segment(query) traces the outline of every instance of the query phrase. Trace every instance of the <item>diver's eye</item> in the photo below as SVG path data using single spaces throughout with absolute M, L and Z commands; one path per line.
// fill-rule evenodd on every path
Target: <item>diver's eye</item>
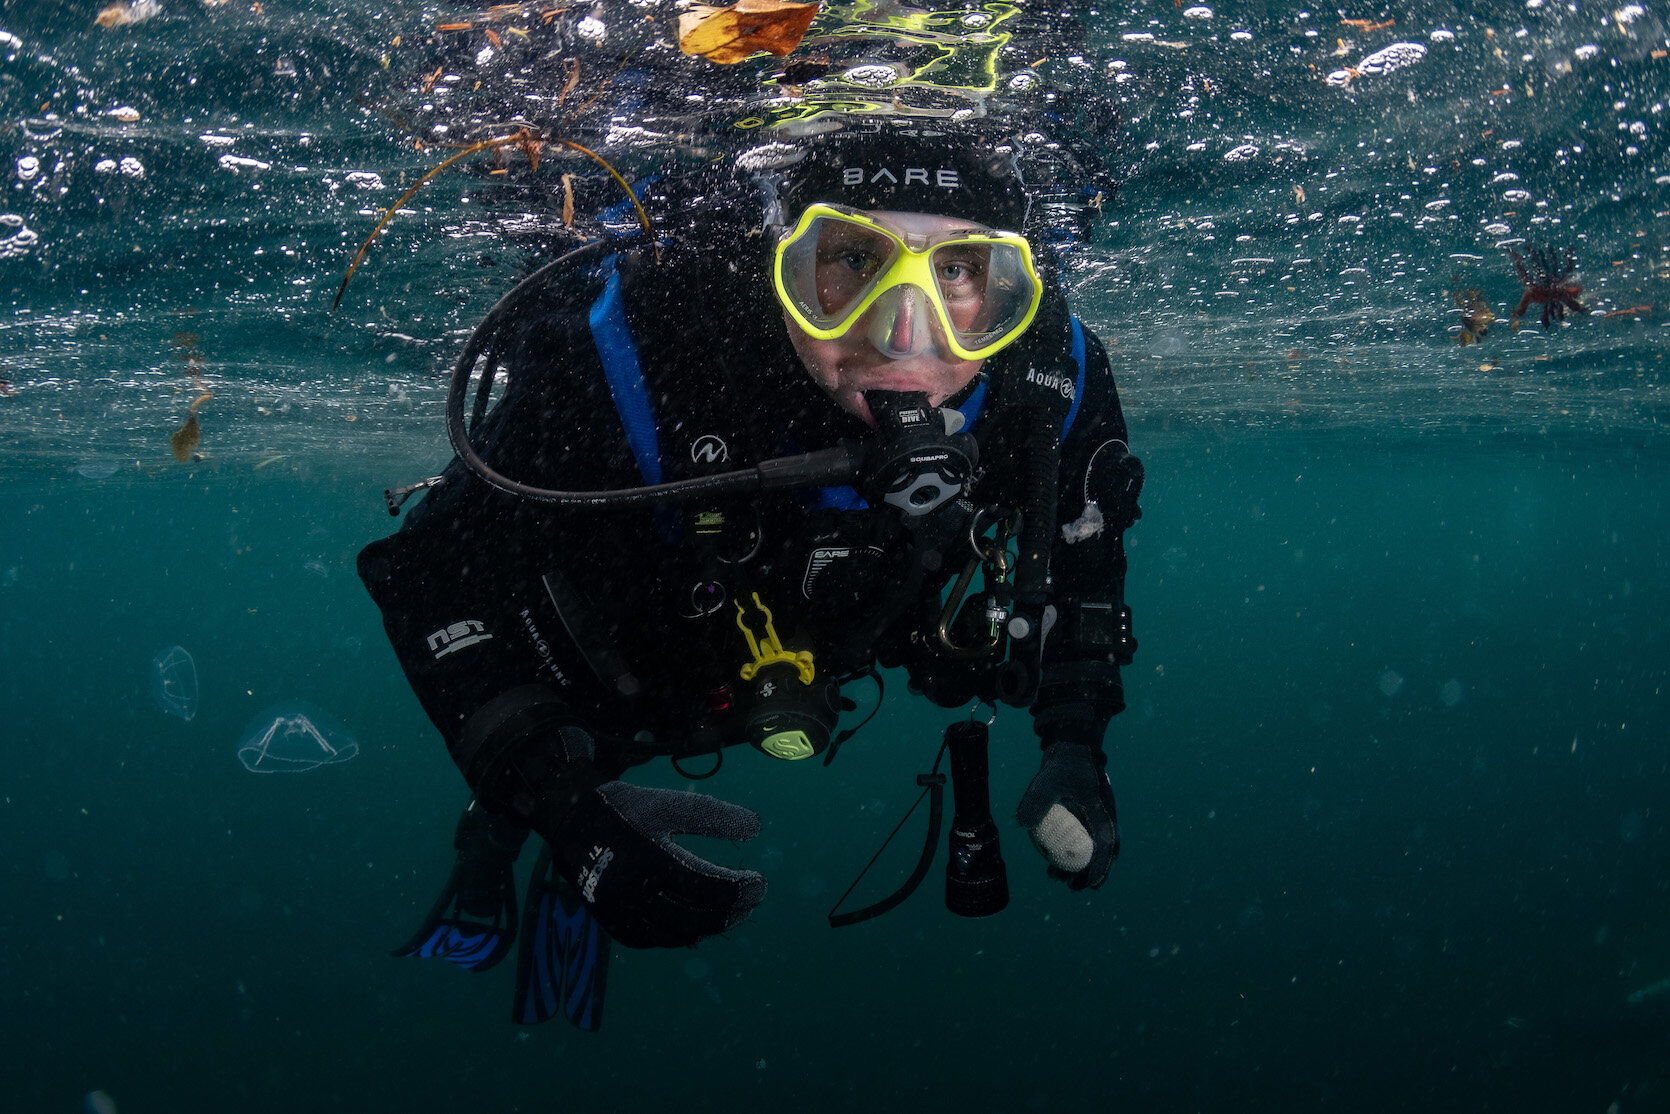
M 989 267 L 989 252 L 976 248 L 953 248 L 941 249 L 934 255 L 933 264 L 935 279 L 943 296 L 951 303 L 979 299 L 984 291 Z
M 840 262 L 856 275 L 865 278 L 872 276 L 881 268 L 883 260 L 872 252 L 857 250 L 848 250 L 841 257 Z

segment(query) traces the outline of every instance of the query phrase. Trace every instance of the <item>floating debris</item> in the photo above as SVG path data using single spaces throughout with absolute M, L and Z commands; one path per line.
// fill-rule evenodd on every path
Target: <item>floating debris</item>
M 733 64 L 761 50 L 780 57 L 789 55 L 800 43 L 818 12 L 818 3 L 794 3 L 787 0 L 739 0 L 728 8 L 694 4 L 679 17 L 679 47 L 682 52 L 722 64 Z
M 1455 306 L 1462 316 L 1462 328 L 1457 341 L 1464 346 L 1475 342 L 1487 335 L 1490 325 L 1497 319 L 1493 308 L 1482 300 L 1480 289 L 1453 290 L 1452 297 Z
M 186 463 L 194 459 L 194 451 L 200 442 L 201 434 L 197 413 L 199 408 L 214 397 L 212 391 L 207 391 L 198 397 L 190 406 L 187 421 L 170 437 L 170 445 L 177 462 Z
M 110 29 L 120 26 L 144 22 L 161 13 L 161 6 L 158 0 L 133 0 L 132 4 L 119 1 L 101 9 L 95 18 L 95 23 L 99 26 Z
M 1555 323 L 1563 323 L 1568 309 L 1581 315 L 1589 311 L 1576 299 L 1583 291 L 1583 286 L 1573 280 L 1578 261 L 1571 250 L 1536 245 L 1530 249 L 1528 259 L 1512 248 L 1508 248 L 1508 254 L 1525 290 L 1511 317 L 1511 328 L 1518 332 L 1521 318 L 1534 303 L 1543 305 L 1540 321 L 1545 331 Z

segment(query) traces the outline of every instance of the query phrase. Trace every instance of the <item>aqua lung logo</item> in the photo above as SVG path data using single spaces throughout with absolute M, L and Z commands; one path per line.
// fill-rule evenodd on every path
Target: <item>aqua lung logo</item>
M 1048 389 L 1057 391 L 1065 398 L 1071 400 L 1074 396 L 1075 390 L 1074 381 L 1070 378 L 1061 376 L 1051 373 L 1041 372 L 1035 369 L 1029 369 L 1025 377 L 1027 382 Z
M 700 437 L 692 444 L 690 456 L 693 462 L 704 464 L 722 463 L 728 460 L 728 445 L 716 435 L 708 434 Z
M 922 167 L 904 167 L 900 172 L 884 166 L 868 171 L 863 167 L 844 167 L 842 173 L 842 185 L 847 187 L 883 184 L 894 186 L 919 185 L 925 187 L 930 186 L 947 189 L 961 189 L 962 184 L 958 170 L 943 168 L 931 171 Z

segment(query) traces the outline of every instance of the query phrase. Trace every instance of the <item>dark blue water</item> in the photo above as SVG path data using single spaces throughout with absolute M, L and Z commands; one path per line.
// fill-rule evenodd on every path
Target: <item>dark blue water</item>
M 767 829 L 753 844 L 711 852 L 767 873 L 771 897 L 744 927 L 695 951 L 616 953 L 603 1032 L 509 1023 L 510 971 L 470 974 L 386 955 L 414 929 L 444 877 L 462 784 L 402 678 L 351 567 L 358 547 L 392 527 L 379 493 L 444 461 L 436 372 L 515 270 L 465 176 L 436 186 L 331 317 L 324 310 L 373 211 L 432 162 L 351 99 L 377 82 L 390 39 L 448 16 L 430 9 L 266 4 L 262 13 L 171 3 L 153 20 L 108 32 L 48 4 L 0 7 L 0 27 L 25 45 L 0 51 L 4 210 L 38 237 L 1 267 L 0 372 L 18 393 L 0 399 L 0 848 L 0 1110 L 74 1111 L 101 1089 L 123 1110 L 663 1110 L 1653 1111 L 1670 1109 L 1670 993 L 1628 1000 L 1670 976 L 1667 521 L 1670 456 L 1663 447 L 1666 250 L 1662 12 L 1508 7 L 1397 12 L 1396 36 L 1429 45 L 1422 81 L 1329 87 L 1336 40 L 1370 36 L 1286 7 L 1195 20 L 1169 5 L 1100 17 L 1098 62 L 1127 61 L 1133 182 L 1076 274 L 1082 313 L 1109 340 L 1149 485 L 1129 544 L 1139 653 L 1108 743 L 1126 850 L 1102 891 L 1075 895 L 1048 881 L 1020 831 L 1004 829 L 1015 900 L 999 918 L 969 923 L 943 911 L 935 884 L 880 921 L 834 933 L 823 914 L 908 806 L 946 718 L 897 697 L 827 771 L 737 756 L 707 789 L 760 810 Z M 1596 311 L 1560 330 L 1494 328 L 1478 345 L 1457 345 L 1451 289 L 1480 286 L 1505 320 L 1518 288 L 1499 243 L 1518 236 L 1572 243 Z M 252 775 L 236 756 L 248 720 L 292 698 L 324 707 L 357 737 L 358 757 L 302 775 Z M 994 727 L 994 803 L 1011 808 L 1035 762 L 1025 718 L 1009 712 Z M 166 715 L 152 697 L 152 660 L 176 644 L 194 657 L 201 695 L 192 720 Z M 201 380 L 212 386 L 195 463 L 169 452 Z M 1505 203 L 1495 176 L 1511 168 L 1534 198 Z M 390 185 L 356 194 L 349 171 L 381 173 Z M 227 151 L 271 164 L 255 174 L 218 163 Z M 131 155 L 145 178 L 95 168 Z M 121 103 L 142 111 L 135 125 L 99 115 Z

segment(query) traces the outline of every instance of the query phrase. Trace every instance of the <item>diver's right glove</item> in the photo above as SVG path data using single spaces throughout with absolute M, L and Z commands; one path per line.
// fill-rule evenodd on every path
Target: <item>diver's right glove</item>
M 756 812 L 703 794 L 635 786 L 618 780 L 606 782 L 583 794 L 573 805 L 552 842 L 553 855 L 566 876 L 574 881 L 594 915 L 616 942 L 636 948 L 687 946 L 736 926 L 764 899 L 766 880 L 757 872 L 732 870 L 704 860 L 672 840 L 675 833 L 710 836 L 734 841 L 752 839 L 762 828 Z

